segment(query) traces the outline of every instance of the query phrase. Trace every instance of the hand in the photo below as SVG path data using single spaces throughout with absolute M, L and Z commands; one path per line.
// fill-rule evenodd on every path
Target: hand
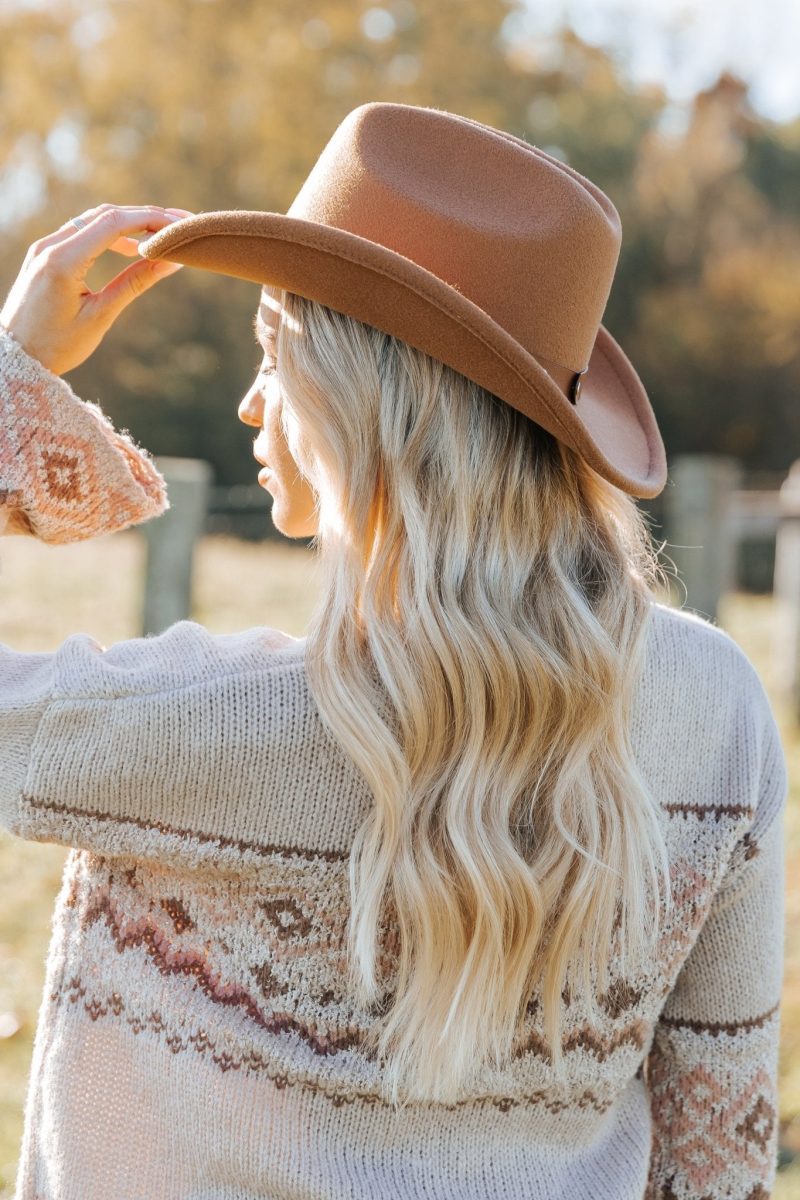
M 129 235 L 141 230 L 152 233 L 181 218 L 194 215 L 186 210 L 103 204 L 80 215 L 88 223 L 79 230 L 69 220 L 60 229 L 32 243 L 0 314 L 0 322 L 32 356 L 57 375 L 75 368 L 92 354 L 121 311 L 159 280 L 179 269 L 181 264 L 139 258 L 137 240 Z M 138 259 L 97 292 L 92 292 L 84 282 L 92 265 L 106 249 Z

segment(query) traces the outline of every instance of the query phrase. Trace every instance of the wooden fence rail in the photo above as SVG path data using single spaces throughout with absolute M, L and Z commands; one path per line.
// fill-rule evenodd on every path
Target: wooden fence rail
M 737 586 L 737 551 L 746 540 L 770 543 L 775 549 L 774 594 L 776 603 L 775 628 L 776 676 L 780 685 L 793 699 L 800 720 L 800 460 L 793 466 L 781 489 L 748 490 L 742 487 L 742 472 L 735 459 L 712 456 L 683 456 L 672 460 L 668 485 L 652 508 L 657 510 L 666 544 L 663 554 L 674 563 L 686 594 L 680 598 L 684 606 L 716 621 L 721 597 Z M 148 545 L 142 628 L 145 633 L 158 632 L 191 613 L 191 580 L 194 543 L 206 532 L 225 532 L 258 539 L 280 538 L 269 517 L 269 497 L 259 485 L 213 486 L 211 466 L 200 460 L 160 458 L 156 460 L 166 478 L 172 507 L 161 517 L 142 526 Z

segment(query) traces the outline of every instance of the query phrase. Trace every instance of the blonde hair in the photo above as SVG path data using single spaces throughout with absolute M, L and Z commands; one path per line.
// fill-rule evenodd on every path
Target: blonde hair
M 380 1059 L 390 1102 L 455 1100 L 478 1069 L 508 1064 L 533 992 L 540 986 L 544 1031 L 555 1076 L 564 1078 L 561 1000 L 565 984 L 595 1011 L 591 980 L 602 996 L 614 932 L 628 957 L 649 951 L 659 933 L 659 890 L 669 899 L 669 868 L 655 803 L 634 760 L 628 731 L 632 697 L 640 673 L 651 602 L 663 577 L 645 519 L 636 504 L 546 431 L 458 372 L 388 334 L 285 291 L 276 348 L 286 433 L 298 463 L 317 491 L 323 596 L 309 626 L 306 655 L 309 686 L 323 722 L 364 776 L 375 802 L 355 839 L 349 861 L 351 909 L 347 938 L 348 983 L 356 1000 L 376 1016 L 363 1047 Z M 391 955 L 381 937 L 390 926 L 396 931 Z

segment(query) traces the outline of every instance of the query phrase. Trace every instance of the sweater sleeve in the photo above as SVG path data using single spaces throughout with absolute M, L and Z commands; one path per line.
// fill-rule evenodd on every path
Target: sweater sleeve
M 73 846 L 106 855 L 128 855 L 195 867 L 251 871 L 265 859 L 268 826 L 289 781 L 307 774 L 306 738 L 296 738 L 297 713 L 305 711 L 305 684 L 302 669 L 303 640 L 264 626 L 231 634 L 215 634 L 196 622 L 183 620 L 156 635 L 125 639 L 106 648 L 86 633 L 71 634 L 53 653 L 20 653 L 0 644 L 0 826 L 20 838 Z M 280 841 L 291 841 L 294 819 L 289 810 Z
M 281 667 L 283 653 L 298 641 L 276 629 L 258 628 L 235 635 L 215 635 L 192 621 L 179 621 L 159 635 L 129 639 L 105 648 L 85 632 L 71 635 L 53 653 L 23 653 L 0 643 L 0 827 L 21 838 L 63 844 L 107 854 L 130 854 L 197 864 L 224 859 L 233 868 L 264 856 L 251 797 L 278 783 L 273 758 L 285 765 L 283 748 L 264 754 L 264 730 L 284 739 L 290 717 Z M 148 454 L 115 429 L 97 406 L 80 400 L 64 380 L 48 371 L 0 325 L 0 532 L 28 534 L 48 543 L 80 541 L 148 520 L 168 508 L 165 483 Z M 290 672 L 295 705 L 301 703 L 301 674 Z
M 168 507 L 165 483 L 147 451 L 137 447 L 126 433 L 117 432 L 98 406 L 78 398 L 68 383 L 26 352 L 9 331 L 0 325 L 0 533 L 28 534 L 48 543 L 73 542 L 116 531 L 159 515 Z
M 755 812 L 748 830 L 739 838 L 697 939 L 660 1014 L 645 1071 L 653 1123 L 653 1144 L 646 1200 L 769 1200 L 776 1172 L 778 1121 L 777 1081 L 784 938 L 784 875 L 783 816 L 787 790 L 787 771 L 778 730 L 762 690 L 753 703 L 760 717 L 753 726 L 761 764 L 758 796 L 747 798 Z
M 48 543 L 66 543 L 112 532 L 161 514 L 168 506 L 165 482 L 146 451 L 138 448 L 125 433 L 117 432 L 97 405 L 80 400 L 67 383 L 26 352 L 9 331 L 0 324 L 0 534 L 24 534 Z M 15 831 L 19 826 L 19 797 L 28 769 L 35 734 L 55 690 L 64 659 L 69 657 L 75 639 L 69 639 L 57 653 L 24 653 L 0 644 L 0 825 Z M 78 634 L 77 640 L 97 644 Z

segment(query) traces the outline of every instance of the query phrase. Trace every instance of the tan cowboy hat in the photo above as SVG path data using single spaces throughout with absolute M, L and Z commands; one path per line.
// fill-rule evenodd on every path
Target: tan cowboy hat
M 352 110 L 335 131 L 286 214 L 243 210 L 205 212 L 177 221 L 150 237 L 140 250 L 145 258 L 170 260 L 297 293 L 390 333 L 458 370 L 571 446 L 601 475 L 630 495 L 650 499 L 664 488 L 667 471 L 664 447 L 647 393 L 627 357 L 601 323 L 622 241 L 618 211 L 598 187 L 558 160 L 514 136 L 443 110 L 390 103 L 369 103 Z

